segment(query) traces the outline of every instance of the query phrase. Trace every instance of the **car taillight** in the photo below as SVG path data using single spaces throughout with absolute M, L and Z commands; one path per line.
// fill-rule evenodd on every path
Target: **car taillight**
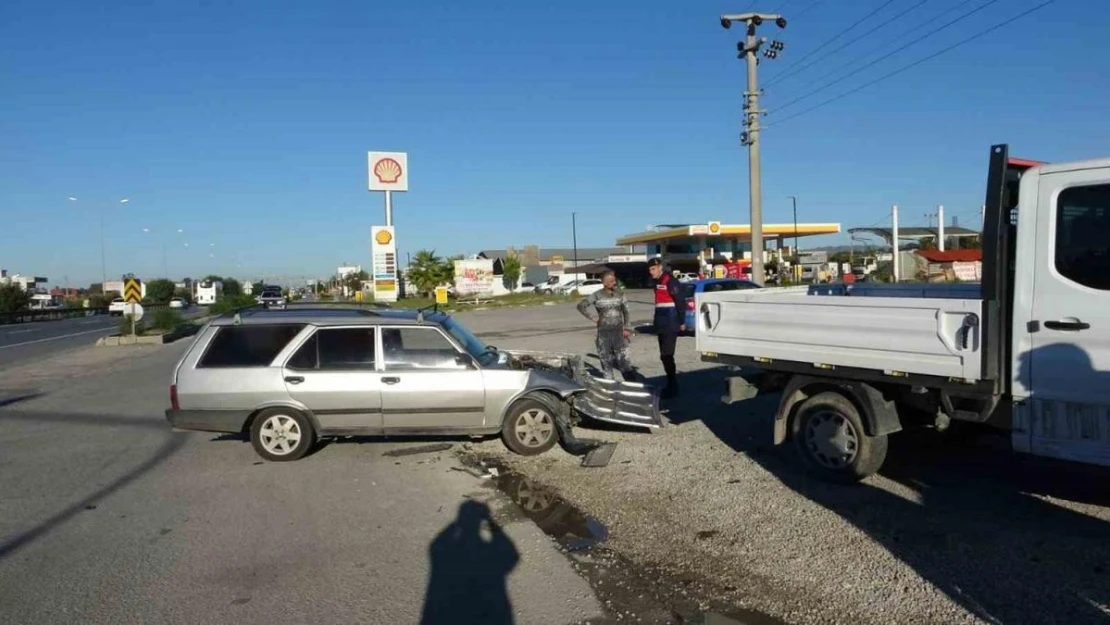
M 180 410 L 177 388 L 175 384 L 170 386 L 170 392 L 171 408 L 176 411 L 176 410 Z

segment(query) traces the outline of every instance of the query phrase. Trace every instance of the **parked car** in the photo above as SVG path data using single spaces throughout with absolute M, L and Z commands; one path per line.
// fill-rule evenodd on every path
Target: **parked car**
M 445 314 L 402 310 L 324 309 L 273 310 L 250 308 L 213 319 L 201 331 L 173 370 L 166 419 L 177 429 L 248 434 L 255 451 L 267 461 L 289 461 L 302 457 L 318 438 L 351 435 L 500 435 L 507 448 L 521 455 L 537 455 L 552 447 L 559 437 L 555 422 L 567 414 L 627 425 L 656 428 L 662 425 L 655 393 L 645 384 L 596 379 L 588 375 L 580 359 L 569 355 L 509 353 L 484 344 L 455 319 Z
M 680 282 L 693 282 L 698 280 L 698 274 L 694 273 L 680 273 L 677 277 Z
M 683 284 L 683 293 L 686 298 L 685 324 L 689 334 L 696 334 L 697 316 L 695 298 L 697 293 L 702 293 L 762 288 L 757 284 L 748 280 L 733 278 L 714 278 L 694 281 Z
M 559 285 L 554 288 L 554 293 L 558 295 L 570 295 L 575 291 L 582 280 L 573 280 L 560 285 Z
M 169 300 L 169 308 L 178 309 L 183 309 L 188 307 L 189 303 L 185 299 L 178 297 L 174 297 Z
M 586 296 L 602 289 L 603 287 L 601 279 L 588 279 L 582 281 L 576 286 L 575 291 L 579 296 Z
M 112 300 L 109 305 L 109 315 L 116 316 L 123 316 L 127 310 L 127 306 L 126 302 L 121 296 Z

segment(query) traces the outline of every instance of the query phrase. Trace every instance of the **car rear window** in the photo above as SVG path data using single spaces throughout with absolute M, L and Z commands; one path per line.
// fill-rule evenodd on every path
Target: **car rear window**
M 306 324 L 277 324 L 269 325 L 221 326 L 198 364 L 199 368 L 232 367 L 261 367 L 268 366 L 282 349 L 304 328 Z
M 689 299 L 695 297 L 695 292 L 696 286 L 693 284 L 682 284 L 682 293 L 685 298 Z

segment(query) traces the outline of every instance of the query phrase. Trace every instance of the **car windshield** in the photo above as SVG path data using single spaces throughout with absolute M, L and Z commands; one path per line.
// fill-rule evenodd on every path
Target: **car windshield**
M 486 365 L 491 364 L 497 360 L 497 355 L 496 351 L 490 348 L 461 324 L 456 321 L 452 318 L 448 318 L 444 323 L 444 328 L 463 346 L 465 350 L 481 364 Z

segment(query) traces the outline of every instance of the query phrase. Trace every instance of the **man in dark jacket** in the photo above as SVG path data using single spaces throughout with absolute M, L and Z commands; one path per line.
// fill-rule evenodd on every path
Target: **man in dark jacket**
M 683 294 L 681 283 L 665 271 L 660 258 L 652 258 L 648 264 L 648 269 L 654 285 L 654 299 L 655 305 L 653 323 L 658 339 L 661 360 L 666 376 L 667 383 L 660 396 L 664 398 L 674 397 L 678 392 L 676 365 L 674 355 L 678 335 L 685 330 L 686 299 Z

